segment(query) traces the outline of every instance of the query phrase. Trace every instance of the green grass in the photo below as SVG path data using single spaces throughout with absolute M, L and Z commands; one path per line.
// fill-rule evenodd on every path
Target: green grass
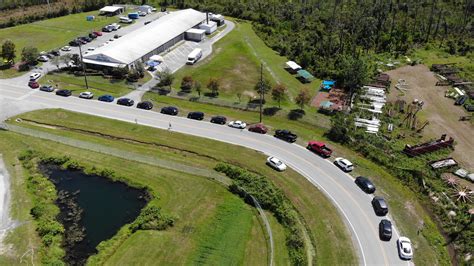
M 133 87 L 142 84 L 152 78 L 147 71 L 146 76 L 136 83 L 129 83 L 125 80 L 106 79 L 101 76 L 88 76 L 87 78 L 89 89 L 96 97 L 105 94 L 109 94 L 115 97 L 122 96 L 132 91 Z M 72 90 L 73 94 L 77 95 L 81 92 L 86 91 L 86 89 L 84 77 L 81 77 L 63 73 L 50 73 L 40 79 L 40 85 L 50 84 L 61 89 L 68 89 Z
M 205 139 L 175 133 L 171 134 L 165 131 L 112 120 L 105 119 L 63 111 L 53 110 L 46 110 L 38 112 L 28 113 L 20 117 L 54 125 L 60 125 L 78 129 L 86 128 L 89 130 L 136 140 L 156 143 L 153 145 L 134 145 L 121 142 L 120 147 L 124 149 L 156 156 L 160 158 L 172 159 L 174 158 L 178 161 L 186 160 L 192 166 L 196 165 L 214 167 L 216 162 L 212 158 L 218 158 L 223 161 L 254 170 L 271 179 L 278 187 L 282 188 L 287 196 L 297 208 L 310 231 L 310 235 L 316 244 L 316 261 L 326 262 L 330 264 L 352 264 L 357 260 L 353 249 L 347 247 L 352 247 L 352 242 L 344 223 L 332 204 L 320 191 L 297 173 L 290 169 L 282 173 L 277 173 L 264 165 L 265 156 L 257 152 L 240 147 Z M 273 221 L 272 227 L 276 241 L 276 261 L 287 262 L 288 258 L 284 244 L 284 233 L 281 227 L 275 226 Z M 35 126 L 35 128 L 61 135 L 77 138 L 77 133 L 69 131 Z M 93 142 L 100 142 L 104 145 L 111 145 L 108 139 L 92 135 L 84 135 L 83 138 Z M 22 126 L 33 126 L 23 122 Z M 160 144 L 167 146 L 159 148 Z M 259 250 L 255 248 L 250 249 L 246 250 Z M 163 192 L 159 191 L 160 197 Z
M 281 104 L 286 107 L 295 107 L 291 100 L 295 97 L 299 90 L 305 87 L 314 95 L 319 84 L 318 79 L 309 84 L 305 85 L 299 82 L 294 76 L 287 72 L 284 68 L 285 63 L 288 59 L 279 55 L 265 44 L 254 32 L 250 23 L 238 20 L 233 20 L 236 24 L 234 30 L 229 33 L 223 38 L 213 45 L 213 54 L 209 57 L 192 66 L 186 66 L 177 72 L 173 87 L 179 90 L 182 78 L 185 76 L 190 76 L 202 83 L 204 93 L 207 91 L 206 86 L 210 78 L 216 78 L 220 80 L 221 88 L 219 92 L 219 98 L 227 100 L 231 102 L 238 100 L 236 95 L 238 92 L 243 94 L 242 99 L 247 102 L 249 95 L 258 96 L 254 88 L 260 77 L 260 62 L 265 63 L 264 76 L 270 80 L 272 84 L 281 83 L 285 85 L 288 89 L 288 99 Z M 266 101 L 274 104 L 269 94 Z M 273 76 L 268 69 L 274 74 Z

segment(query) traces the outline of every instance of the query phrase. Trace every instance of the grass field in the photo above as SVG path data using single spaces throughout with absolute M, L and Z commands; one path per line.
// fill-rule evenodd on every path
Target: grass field
M 52 129 L 54 127 L 39 127 L 32 124 L 22 123 L 23 126 L 36 128 L 59 135 L 82 139 L 108 146 L 113 145 L 112 139 L 71 131 L 70 129 L 86 128 L 89 130 L 136 140 L 144 142 L 152 142 L 156 145 L 134 144 L 129 141 L 119 143 L 122 150 L 130 150 L 171 160 L 175 159 L 180 162 L 186 162 L 190 165 L 195 165 L 213 167 L 218 162 L 210 158 L 215 158 L 256 171 L 269 178 L 282 188 L 301 214 L 316 244 L 316 261 L 326 262 L 330 264 L 354 264 L 356 259 L 353 249 L 347 248 L 353 245 L 346 228 L 339 215 L 327 198 L 298 174 L 291 170 L 278 174 L 263 164 L 265 157 L 260 153 L 232 145 L 175 133 L 171 134 L 165 131 L 149 128 L 121 122 L 56 110 L 45 110 L 43 111 L 30 113 L 20 116 L 26 119 L 49 124 L 67 126 L 69 130 Z M 284 245 L 276 245 L 277 262 L 287 261 L 287 252 Z M 275 238 L 281 239 L 277 243 L 284 243 L 283 231 L 277 226 L 273 226 L 275 219 L 270 219 Z M 259 248 L 250 248 L 247 244 L 246 249 L 255 252 Z M 85 127 L 83 119 L 87 119 L 87 127 Z M 254 226 L 252 232 L 258 232 Z M 160 149 L 159 145 L 166 145 Z M 164 192 L 158 190 L 159 194 Z
M 203 91 L 206 91 L 206 85 L 211 77 L 216 78 L 220 80 L 221 88 L 219 92 L 219 98 L 232 101 L 236 101 L 238 92 L 243 94 L 244 101 L 248 100 L 248 95 L 258 96 L 254 88 L 260 77 L 260 63 L 264 63 L 264 76 L 270 80 L 272 84 L 281 83 L 285 85 L 288 89 L 288 99 L 282 103 L 282 106 L 291 107 L 295 107 L 290 99 L 294 98 L 301 88 L 308 88 L 310 92 L 314 95 L 319 84 L 318 79 L 307 85 L 301 83 L 292 75 L 283 68 L 287 59 L 279 55 L 270 48 L 266 46 L 253 30 L 250 23 L 238 20 L 233 20 L 236 25 L 233 31 L 217 42 L 213 47 L 213 54 L 209 57 L 205 59 L 193 66 L 186 66 L 177 72 L 173 87 L 179 90 L 182 78 L 185 76 L 190 76 L 194 79 L 200 81 L 203 86 Z M 269 102 L 274 104 L 269 94 L 266 98 Z
M 139 86 L 152 78 L 148 72 L 144 72 L 146 73 L 144 78 L 135 83 L 129 83 L 125 80 L 109 80 L 99 76 L 88 76 L 87 78 L 89 89 L 96 97 L 105 94 L 109 94 L 115 97 L 122 96 L 132 91 L 135 86 Z M 81 92 L 86 91 L 86 89 L 84 77 L 80 77 L 63 73 L 50 73 L 40 79 L 40 85 L 50 84 L 61 89 L 68 89 L 72 90 L 73 95 L 77 95 Z

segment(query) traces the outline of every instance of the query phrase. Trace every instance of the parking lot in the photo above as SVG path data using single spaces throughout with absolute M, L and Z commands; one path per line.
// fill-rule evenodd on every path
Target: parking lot
M 189 41 L 184 41 L 179 43 L 175 46 L 171 48 L 169 52 L 162 53 L 163 60 L 164 60 L 161 64 L 156 67 L 157 71 L 162 71 L 166 69 L 171 70 L 169 71 L 174 72 L 186 64 L 188 54 L 194 49 L 198 47 L 202 49 L 200 43 Z

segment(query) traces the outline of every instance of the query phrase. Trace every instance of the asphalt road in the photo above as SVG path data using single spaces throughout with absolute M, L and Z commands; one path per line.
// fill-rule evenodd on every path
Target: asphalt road
M 372 197 L 363 192 L 355 185 L 352 177 L 346 174 L 333 165 L 332 161 L 323 159 L 307 150 L 301 146 L 284 142 L 268 135 L 262 135 L 214 124 L 204 121 L 196 121 L 181 117 L 173 117 L 150 111 L 141 110 L 134 107 L 119 106 L 114 103 L 106 103 L 95 100 L 86 100 L 75 97 L 63 98 L 50 93 L 30 89 L 25 85 L 8 84 L 8 81 L 0 80 L 0 102 L 8 103 L 8 109 L 0 106 L 0 114 L 8 114 L 8 116 L 30 109 L 51 108 L 57 108 L 129 122 L 157 128 L 167 129 L 171 122 L 173 131 L 203 137 L 247 147 L 279 158 L 306 178 L 319 189 L 330 198 L 341 214 L 351 233 L 354 245 L 358 251 L 360 264 L 365 265 L 385 265 L 408 264 L 399 259 L 395 242 L 399 235 L 395 229 L 392 241 L 386 242 L 380 241 L 378 235 L 378 224 L 382 217 L 376 217 L 370 202 Z

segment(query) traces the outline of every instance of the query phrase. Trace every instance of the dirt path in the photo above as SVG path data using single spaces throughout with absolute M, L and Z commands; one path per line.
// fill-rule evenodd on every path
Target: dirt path
M 465 122 L 459 121 L 459 118 L 468 114 L 462 107 L 454 105 L 454 100 L 444 97 L 445 92 L 448 87 L 443 87 L 435 86 L 437 80 L 434 75 L 426 65 L 418 65 L 416 66 L 406 66 L 387 72 L 390 76 L 392 80 L 392 85 L 391 92 L 389 96 L 390 101 L 401 98 L 408 102 L 418 99 L 424 101 L 423 110 L 421 114 L 423 120 L 427 119 L 431 123 L 423 130 L 424 139 L 439 138 L 441 134 L 446 133 L 454 138 L 457 144 L 452 155 L 463 167 L 474 172 L 474 126 L 469 122 Z M 404 79 L 408 84 L 408 89 L 404 96 L 400 96 L 400 91 L 393 87 L 399 79 Z

